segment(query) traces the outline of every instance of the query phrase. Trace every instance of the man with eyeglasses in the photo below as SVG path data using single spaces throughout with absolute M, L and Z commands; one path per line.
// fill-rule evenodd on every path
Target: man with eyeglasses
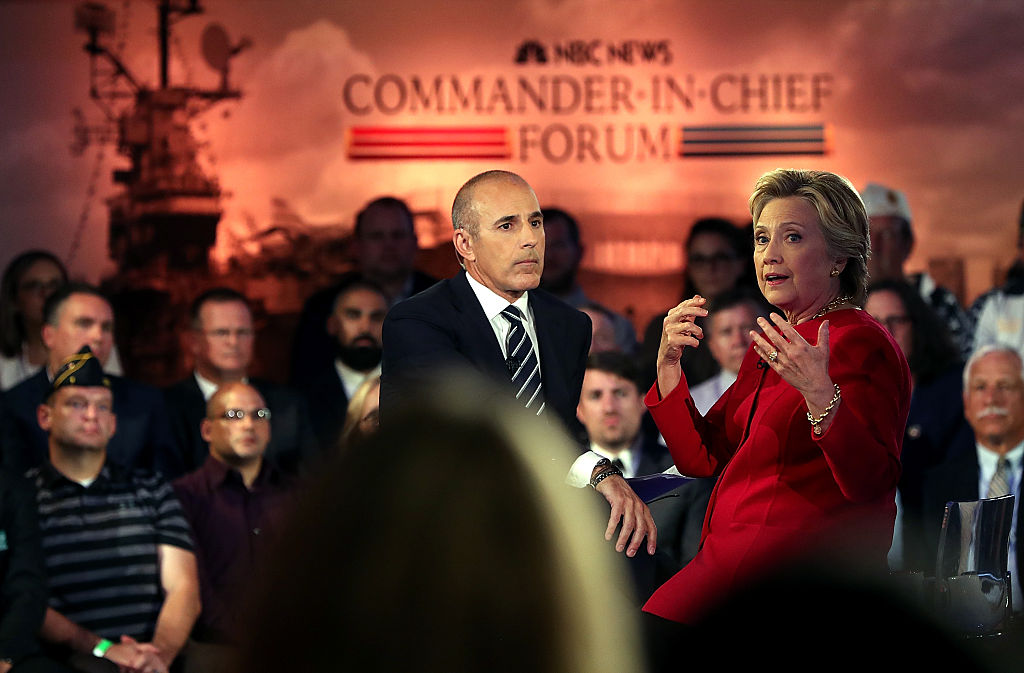
M 37 422 L 36 407 L 49 389 L 56 372 L 66 359 L 88 345 L 101 366 L 108 362 L 113 347 L 114 311 L 108 299 L 98 288 L 84 283 L 71 283 L 57 290 L 45 301 L 42 337 L 48 353 L 47 364 L 32 376 L 6 392 L 2 397 L 3 417 L 0 421 L 0 448 L 4 465 L 15 472 L 21 473 L 44 462 L 48 454 L 48 438 Z M 150 386 L 108 373 L 114 397 L 114 412 L 120 421 L 120 431 L 112 437 L 106 449 L 109 459 L 125 467 L 159 471 L 168 476 L 182 473 L 181 452 L 171 433 L 166 410 L 159 391 Z
M 129 470 L 108 459 L 107 446 L 119 427 L 116 409 L 116 393 L 89 346 L 85 346 L 59 369 L 37 409 L 38 424 L 48 435 L 49 461 L 29 471 L 27 477 L 34 482 L 45 567 L 50 596 L 40 635 L 50 655 L 79 670 L 166 672 L 182 648 L 200 610 L 198 579 L 189 528 L 170 484 L 149 471 Z
M 203 292 L 192 304 L 190 315 L 191 321 L 188 344 L 194 363 L 193 374 L 165 389 L 164 394 L 171 420 L 172 430 L 183 449 L 184 471 L 189 472 L 202 466 L 208 453 L 200 428 L 208 402 L 220 385 L 232 382 L 246 382 L 256 388 L 274 414 L 275 432 L 267 448 L 266 457 L 287 473 L 296 473 L 303 462 L 318 450 L 305 402 L 298 393 L 268 381 L 249 377 L 255 336 L 252 315 L 247 298 L 236 290 L 220 287 Z
M 201 468 L 175 481 L 173 485 L 195 538 L 202 606 L 187 652 L 188 670 L 220 670 L 228 663 L 240 636 L 239 625 L 244 622 L 243 603 L 248 587 L 258 586 L 263 560 L 279 526 L 281 517 L 290 500 L 290 482 L 272 465 L 263 459 L 271 436 L 272 413 L 257 389 L 244 383 L 232 382 L 220 386 L 208 402 L 206 416 L 201 423 L 201 434 L 209 446 L 209 453 Z

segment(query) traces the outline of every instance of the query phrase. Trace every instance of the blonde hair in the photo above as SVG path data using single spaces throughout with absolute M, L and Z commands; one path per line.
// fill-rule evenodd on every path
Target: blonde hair
M 866 299 L 868 271 L 866 262 L 870 256 L 869 220 L 862 200 L 853 185 L 844 177 L 825 171 L 790 169 L 777 169 L 760 176 L 747 203 L 755 225 L 765 206 L 774 199 L 797 196 L 813 206 L 818 214 L 820 227 L 825 239 L 827 252 L 831 257 L 846 258 L 847 264 L 839 276 L 841 293 L 851 296 L 853 303 L 862 307 Z
M 646 669 L 639 643 L 638 610 L 626 600 L 632 585 L 603 539 L 604 522 L 592 493 L 582 493 L 563 484 L 565 471 L 576 455 L 563 430 L 507 401 L 506 394 L 477 380 L 446 374 L 424 394 L 410 396 L 411 405 L 394 410 L 377 433 L 334 457 L 310 486 L 281 538 L 271 583 L 260 597 L 239 670 L 255 673 L 283 670 L 330 670 L 451 672 L 638 673 Z M 308 646 L 294 649 L 301 638 Z
M 338 445 L 343 448 L 349 446 L 364 434 L 360 429 L 360 423 L 363 419 L 362 414 L 363 407 L 367 398 L 374 389 L 379 389 L 380 383 L 380 375 L 368 378 L 358 387 L 349 401 L 346 412 L 345 421 L 339 436 Z

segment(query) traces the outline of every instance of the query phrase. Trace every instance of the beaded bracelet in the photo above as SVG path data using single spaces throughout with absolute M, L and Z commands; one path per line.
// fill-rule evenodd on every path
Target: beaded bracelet
M 807 418 L 812 427 L 813 433 L 817 436 L 822 435 L 823 431 L 820 425 L 829 414 L 841 398 L 841 393 L 838 384 L 834 384 L 835 392 L 833 397 L 820 416 L 815 419 L 808 410 L 807 414 Z
M 615 467 L 609 467 L 599 473 L 590 480 L 590 485 L 595 488 L 604 480 L 609 477 L 615 475 L 622 476 L 622 471 Z

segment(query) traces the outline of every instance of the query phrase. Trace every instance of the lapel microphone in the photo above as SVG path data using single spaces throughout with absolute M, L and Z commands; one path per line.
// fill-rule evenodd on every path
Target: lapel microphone
M 508 369 L 510 376 L 514 375 L 521 365 L 520 359 L 514 356 L 509 355 L 506 360 L 506 365 Z

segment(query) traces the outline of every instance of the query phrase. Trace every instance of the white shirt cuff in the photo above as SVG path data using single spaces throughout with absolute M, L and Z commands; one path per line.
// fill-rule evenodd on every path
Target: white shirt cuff
M 603 457 L 592 451 L 587 451 L 579 456 L 573 464 L 565 479 L 565 483 L 573 487 L 582 488 L 588 486 L 594 469 L 597 464 Z

